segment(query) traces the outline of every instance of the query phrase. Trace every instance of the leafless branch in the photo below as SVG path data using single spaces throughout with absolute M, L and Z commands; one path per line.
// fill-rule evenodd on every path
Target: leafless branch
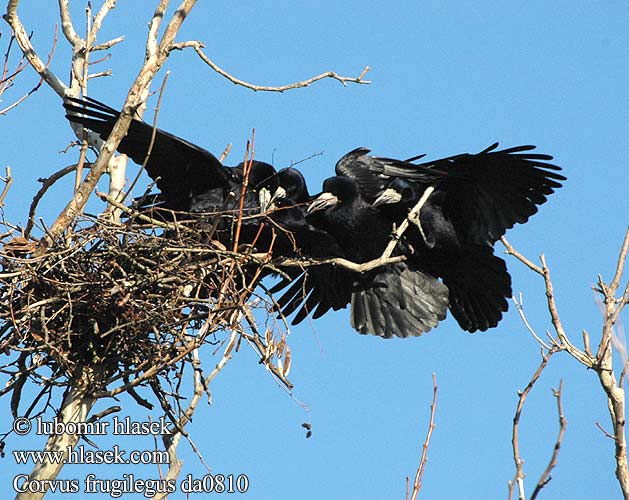
M 77 215 L 81 213 L 89 197 L 101 176 L 105 173 L 116 148 L 126 133 L 136 110 L 143 103 L 155 74 L 160 70 L 169 53 L 167 49 L 172 43 L 181 25 L 196 2 L 195 0 L 184 0 L 171 19 L 161 39 L 157 53 L 146 60 L 129 92 L 119 117 L 114 125 L 111 133 L 101 150 L 100 155 L 79 187 L 76 191 L 74 196 L 59 215 L 50 229 L 50 236 L 42 240 L 43 248 L 61 235 L 69 226 Z
M 613 438 L 615 446 L 616 476 L 625 500 L 629 500 L 629 476 L 625 430 L 625 394 L 623 382 L 629 362 L 626 352 L 621 352 L 624 358 L 619 380 L 617 379 L 613 364 L 614 327 L 619 318 L 621 312 L 628 302 L 629 296 L 629 281 L 619 298 L 617 294 L 629 250 L 629 227 L 625 234 L 612 280 L 608 285 L 600 275 L 595 290 L 602 295 L 604 307 L 602 332 L 596 355 L 591 353 L 589 333 L 582 331 L 584 350 L 580 350 L 573 345 L 565 331 L 558 312 L 550 271 L 543 254 L 540 258 L 542 266 L 537 266 L 520 254 L 503 238 L 502 240 L 508 252 L 544 278 L 546 298 L 550 317 L 557 336 L 551 338 L 554 349 L 566 351 L 575 359 L 596 373 L 607 397 L 608 407 L 613 427 L 613 433 L 608 433 L 598 424 L 599 428 L 608 436 Z M 554 455 L 547 471 L 538 484 L 538 491 L 548 481 L 550 470 L 554 464 Z M 520 478 L 519 469 L 515 479 Z M 559 445 L 562 432 L 560 427 Z M 510 485 L 510 492 L 514 485 Z M 558 444 L 555 449 L 558 453 Z
M 222 162 L 224 161 L 231 151 L 232 147 L 232 143 L 229 143 L 225 148 L 221 154 L 219 158 L 219 161 Z
M 588 368 L 592 368 L 594 361 L 587 353 L 579 349 L 573 345 L 565 331 L 558 312 L 550 271 L 544 255 L 540 255 L 541 267 L 534 264 L 520 253 L 503 237 L 501 240 L 505 246 L 508 254 L 512 255 L 532 270 L 543 277 L 546 290 L 547 304 L 554 329 L 557 335 L 555 341 L 561 348 L 566 350 L 576 359 Z
M 534 490 L 530 500 L 535 500 L 542 488 L 543 488 L 549 483 L 552 478 L 550 474 L 552 470 L 557 464 L 557 459 L 563 439 L 566 428 L 566 420 L 563 413 L 562 403 L 562 399 L 563 380 L 561 380 L 557 390 L 553 390 L 553 394 L 557 402 L 557 408 L 559 423 L 559 431 L 548 466 L 542 474 Z
M 39 178 L 39 182 L 42 183 L 42 186 L 35 195 L 30 206 L 28 220 L 25 230 L 25 236 L 29 237 L 34 226 L 37 207 L 40 201 L 49 188 L 57 181 L 66 175 L 76 170 L 77 165 L 69 165 L 51 175 L 47 178 L 43 179 Z
M 10 60 L 11 54 L 15 39 L 15 35 L 11 33 L 4 57 L 2 72 L 0 75 L 0 96 L 15 83 L 14 82 L 18 75 L 25 69 L 26 65 L 23 55 L 10 73 L 9 72 Z
M 615 439 L 614 435 L 610 434 L 599 422 L 595 422 L 596 427 L 601 431 L 604 436 L 608 438 L 613 440 Z
M 515 257 L 532 270 L 537 273 L 543 276 L 543 272 L 542 268 L 536 265 L 519 252 L 509 243 L 505 236 L 501 237 L 501 241 L 506 248 L 506 253 Z
M 157 127 L 158 119 L 165 87 L 171 71 L 167 71 L 161 84 L 153 118 L 152 131 L 148 149 L 143 163 L 136 176 L 127 190 L 118 202 L 123 203 L 125 200 L 133 190 L 139 179 L 143 171 L 145 171 L 146 167 L 151 156 L 157 131 Z M 118 197 L 113 195 L 110 190 L 109 196 L 117 199 Z
M 511 500 L 514 488 L 517 486 L 518 492 L 518 500 L 525 500 L 524 480 L 525 476 L 523 468 L 523 461 L 521 457 L 519 446 L 519 425 L 522 412 L 526 399 L 532 389 L 546 367 L 551 357 L 556 352 L 556 349 L 552 349 L 543 354 L 540 364 L 526 387 L 523 391 L 519 391 L 518 403 L 513 421 L 512 434 L 512 443 L 513 455 L 516 471 L 513 481 L 509 481 L 509 499 Z
M 432 433 L 435 427 L 435 422 L 434 424 L 437 399 L 437 392 L 438 388 L 436 378 L 436 374 L 433 373 L 432 377 L 433 379 L 433 398 L 431 406 L 429 426 L 425 440 L 422 447 L 422 453 L 419 465 L 416 472 L 410 499 L 415 500 L 421 490 L 423 483 L 423 477 L 427 460 L 427 455 Z M 407 480 L 407 490 L 406 499 L 408 500 L 409 497 L 408 492 L 408 477 Z
M 124 36 L 120 36 L 103 43 L 99 44 L 93 45 L 91 49 L 92 52 L 99 51 L 107 50 L 121 42 L 126 38 Z M 89 64 L 95 64 L 109 57 L 108 55 L 99 60 L 95 61 Z
M 530 324 L 525 314 L 523 304 L 522 294 L 520 294 L 519 300 L 514 297 L 512 299 L 521 318 L 527 329 L 538 343 L 539 343 L 541 347 L 547 350 L 551 350 L 552 347 L 550 346 L 541 339 Z
M 176 425 L 169 434 L 164 435 L 162 439 L 169 456 L 169 467 L 165 479 L 168 480 L 173 480 L 177 478 L 181 469 L 182 463 L 177 457 L 176 451 L 180 440 L 184 434 L 183 429 L 191 419 L 206 389 L 206 382 L 204 381 L 198 349 L 194 349 L 191 354 L 192 355 L 193 383 L 193 394 L 189 404 L 185 411 L 181 412 Z M 167 497 L 169 493 L 159 493 L 153 498 L 162 500 Z M 189 436 L 185 434 L 191 445 L 196 448 L 190 440 Z
M 278 86 L 263 86 L 250 83 L 242 80 L 232 75 L 218 66 L 203 52 L 204 44 L 199 41 L 188 41 L 186 42 L 175 43 L 171 45 L 171 50 L 181 50 L 188 47 L 193 48 L 200 58 L 212 69 L 220 75 L 224 77 L 234 84 L 256 91 L 278 92 L 282 93 L 288 90 L 306 87 L 318 81 L 329 78 L 339 81 L 344 87 L 349 83 L 364 84 L 370 84 L 370 81 L 364 80 L 364 77 L 370 69 L 369 65 L 365 67 L 358 77 L 348 77 L 342 76 L 332 71 L 327 72 L 295 83 Z
M 1 110 L 0 111 L 0 115 L 5 115 L 7 112 L 16 107 L 37 91 L 38 91 L 42 84 L 45 78 L 40 77 L 38 83 L 28 92 L 16 101 L 10 105 Z M 53 55 L 55 51 L 58 39 L 57 32 L 57 26 L 55 25 L 53 44 L 48 56 L 46 64 L 46 69 L 50 65 Z M 0 95 L 3 91 L 2 86 L 2 82 L 0 82 Z M 21 72 L 24 66 L 19 70 Z
M 12 28 L 19 46 L 22 52 L 30 64 L 51 88 L 61 96 L 64 96 L 65 85 L 50 71 L 45 63 L 38 56 L 31 43 L 28 35 L 17 14 L 17 8 L 20 0 L 9 0 L 7 7 L 7 12 L 2 16 L 5 20 Z
M 627 291 L 629 287 L 629 281 L 620 299 L 616 299 L 616 294 L 624 268 L 629 247 L 629 228 L 627 228 L 612 281 L 607 286 L 601 279 L 600 283 L 605 307 L 603 329 L 596 360 L 595 370 L 608 398 L 608 407 L 612 421 L 615 447 L 616 475 L 622 490 L 625 500 L 629 499 L 629 474 L 627 456 L 627 448 L 625 430 L 626 419 L 625 414 L 625 394 L 624 387 L 618 383 L 613 368 L 613 359 L 611 346 L 614 333 L 613 328 L 621 311 L 627 303 Z M 622 360 L 624 365 L 627 360 Z
M 11 169 L 8 165 L 6 168 L 6 173 L 4 178 L 0 178 L 0 181 L 4 182 L 4 187 L 0 195 L 0 207 L 4 207 L 4 202 L 13 181 L 11 173 Z

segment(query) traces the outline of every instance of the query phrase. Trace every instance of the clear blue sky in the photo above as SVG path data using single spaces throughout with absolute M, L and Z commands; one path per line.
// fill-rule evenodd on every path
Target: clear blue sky
M 344 87 L 331 80 L 282 94 L 257 93 L 232 85 L 205 66 L 192 51 L 174 53 L 166 65 L 171 70 L 158 125 L 218 154 L 232 141 L 231 164 L 239 163 L 252 128 L 256 129 L 256 157 L 282 167 L 318 152 L 325 153 L 301 165 L 313 192 L 332 174 L 336 159 L 357 146 L 367 146 L 379 155 L 404 158 L 421 152 L 436 157 L 479 151 L 497 140 L 505 147 L 534 143 L 564 168 L 569 181 L 527 225 L 514 228 L 506 236 L 530 258 L 545 252 L 553 274 L 561 316 L 574 342 L 579 345 L 582 328 L 597 339 L 602 318 L 592 287 L 598 272 L 609 280 L 629 217 L 627 178 L 629 98 L 629 5 L 625 2 L 512 1 L 502 2 L 341 2 L 315 1 L 200 2 L 186 22 L 177 40 L 202 39 L 208 55 L 235 76 L 259 84 L 284 84 L 330 70 L 354 77 L 368 64 L 373 85 Z M 437 376 L 440 396 L 422 496 L 433 500 L 505 498 L 514 471 L 510 440 L 517 391 L 526 385 L 539 361 L 539 350 L 512 308 L 497 329 L 472 335 L 462 332 L 451 317 L 423 338 L 385 340 L 358 335 L 350 328 L 347 310 L 296 326 L 291 332 L 293 394 L 308 410 L 296 403 L 257 362 L 256 356 L 245 346 L 212 384 L 213 406 L 202 406 L 188 429 L 215 473 L 248 474 L 251 485 L 246 498 L 261 500 L 403 499 L 406 475 L 413 477 L 428 423 L 433 371 Z M 594 425 L 611 426 L 602 391 L 596 377 L 561 352 L 554 358 L 528 400 L 522 419 L 520 438 L 529 494 L 550 457 L 558 425 L 552 389 L 564 378 L 564 411 L 569 424 L 553 479 L 540 499 L 612 499 L 621 496 L 614 476 L 613 445 Z M 44 88 L 0 121 L 0 167 L 11 165 L 15 179 L 4 211 L 9 220 L 25 222 L 28 205 L 41 177 L 76 161 L 75 153 L 59 154 L 74 137 L 64 119 L 60 99 L 49 88 Z M 146 27 L 154 2 L 120 2 L 100 33 L 99 42 L 124 34 L 126 40 L 99 69 L 113 68 L 113 77 L 91 81 L 90 95 L 119 107 L 143 59 Z M 515 291 L 523 293 L 529 319 L 540 334 L 550 327 L 540 279 L 507 256 Z M 51 45 L 56 7 L 23 0 L 19 12 L 43 58 Z M 60 477 L 81 479 L 89 473 L 115 478 L 131 471 L 126 467 L 67 466 Z M 41 214 L 50 224 L 66 197 L 61 188 L 44 199 Z M 68 77 L 68 49 L 61 35 L 52 68 L 61 79 Z M 179 451 L 185 462 L 182 473 L 202 476 L 206 471 L 184 442 Z M 41 448 L 42 440 L 12 437 L 7 449 Z M 31 468 L 16 465 L 9 453 L 2 466 L 6 479 Z M 129 399 L 122 398 L 124 410 L 139 420 L 147 417 Z M 28 88 L 37 78 L 29 68 L 15 87 Z M 152 440 L 122 442 L 127 448 L 151 449 Z M 83 26 L 83 4 L 74 2 L 76 28 Z M 157 478 L 155 467 L 137 468 L 137 477 Z M 311 419 L 313 436 L 307 440 L 300 423 Z M 1 482 L 0 497 L 10 498 L 9 481 Z M 105 439 L 99 443 L 104 450 L 114 443 Z M 216 362 L 206 352 L 206 367 Z

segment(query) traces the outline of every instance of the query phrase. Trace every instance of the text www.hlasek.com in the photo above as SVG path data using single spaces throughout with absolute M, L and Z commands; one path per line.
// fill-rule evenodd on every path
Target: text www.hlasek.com
M 126 450 L 121 450 L 118 445 L 114 445 L 112 449 L 106 450 L 98 450 L 86 449 L 81 445 L 74 448 L 67 446 L 66 451 L 60 450 L 47 451 L 31 450 L 16 450 L 12 452 L 16 463 L 21 464 L 25 464 L 31 462 L 35 464 L 49 463 L 56 464 L 105 464 L 109 465 L 118 464 L 169 464 L 169 459 L 167 451 L 153 450 L 133 450 L 127 454 Z

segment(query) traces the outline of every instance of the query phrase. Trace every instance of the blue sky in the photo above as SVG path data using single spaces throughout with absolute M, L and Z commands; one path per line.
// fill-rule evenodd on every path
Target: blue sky
M 319 152 L 324 154 L 301 165 L 313 193 L 330 174 L 337 159 L 356 146 L 368 146 L 378 155 L 402 158 L 424 152 L 432 158 L 479 151 L 497 140 L 506 147 L 532 143 L 562 166 L 569 180 L 526 225 L 513 228 L 506 236 L 531 259 L 545 252 L 553 274 L 561 316 L 572 340 L 580 346 L 581 329 L 589 330 L 594 342 L 600 332 L 601 314 L 592 287 L 599 272 L 609 281 L 629 217 L 627 182 L 629 95 L 629 5 L 625 2 L 436 2 L 341 2 L 321 1 L 200 2 L 186 21 L 177 40 L 200 39 L 215 62 L 241 79 L 268 85 L 288 83 L 330 70 L 353 77 L 369 64 L 371 85 L 344 87 L 332 80 L 283 94 L 257 93 L 233 85 L 209 70 L 192 51 L 174 53 L 165 66 L 171 71 L 159 118 L 159 126 L 219 154 L 230 141 L 234 144 L 228 163 L 239 163 L 252 129 L 256 129 L 256 158 L 282 167 Z M 293 400 L 257 362 L 255 354 L 244 347 L 212 384 L 213 406 L 201 406 L 189 431 L 214 472 L 249 475 L 249 499 L 403 499 L 406 475 L 413 477 L 428 423 L 433 371 L 440 385 L 436 421 L 423 488 L 424 498 L 505 498 L 514 471 L 510 440 L 518 389 L 525 387 L 539 361 L 539 350 L 512 308 L 497 328 L 472 335 L 461 331 L 451 317 L 422 338 L 384 340 L 359 335 L 350 328 L 347 310 L 291 329 Z M 522 419 L 520 440 L 529 495 L 550 457 L 558 425 L 552 389 L 564 379 L 564 412 L 569 424 L 553 478 L 539 498 L 619 498 L 619 489 L 614 476 L 613 445 L 594 425 L 611 428 L 605 400 L 597 378 L 563 352 L 555 356 L 527 401 Z M 11 165 L 15 179 L 4 210 L 8 220 L 24 222 L 37 179 L 76 161 L 75 153 L 60 153 L 74 137 L 64 120 L 59 97 L 44 87 L 21 106 L 0 119 L 0 167 Z M 143 60 L 146 26 L 154 6 L 149 2 L 120 2 L 101 30 L 99 42 L 123 34 L 127 37 L 99 69 L 113 68 L 113 77 L 91 81 L 90 95 L 119 107 Z M 523 293 L 528 318 L 540 334 L 550 328 L 540 279 L 505 255 L 516 293 Z M 42 58 L 51 46 L 56 8 L 23 0 L 19 13 Z M 82 478 L 89 473 L 115 478 L 130 471 L 113 467 L 65 467 L 60 478 Z M 48 194 L 39 213 L 50 224 L 66 199 L 67 184 Z M 200 477 L 207 472 L 186 444 L 182 444 L 183 473 Z M 68 73 L 69 51 L 61 35 L 52 68 L 62 80 Z M 12 437 L 7 450 L 41 447 L 41 439 Z M 10 477 L 29 470 L 7 455 L 2 468 Z M 131 400 L 121 399 L 125 411 L 141 421 L 147 418 Z M 37 79 L 29 67 L 16 86 L 28 90 Z M 76 1 L 73 10 L 77 27 L 83 26 L 84 4 Z M 127 448 L 151 449 L 152 440 L 122 442 Z M 155 467 L 133 470 L 138 477 L 157 478 Z M 310 420 L 314 434 L 308 440 L 300 423 Z M 18 96 L 18 88 L 2 97 L 7 101 Z M 208 368 L 216 362 L 206 352 Z M 114 444 L 105 438 L 102 449 Z

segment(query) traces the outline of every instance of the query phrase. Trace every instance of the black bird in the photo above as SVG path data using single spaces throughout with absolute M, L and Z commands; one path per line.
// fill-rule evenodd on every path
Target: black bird
M 316 319 L 331 308 L 337 309 L 351 304 L 351 325 L 361 333 L 370 333 L 383 337 L 419 335 L 437 325 L 440 320 L 444 319 L 447 307 L 447 288 L 415 266 L 402 262 L 374 269 L 362 274 L 337 266 L 327 265 L 308 268 L 291 286 L 278 301 L 283 313 L 287 315 L 300 308 L 292 323 L 297 324 L 311 312 Z M 389 241 L 392 223 L 361 197 L 357 183 L 350 178 L 337 176 L 324 181 L 323 192 L 310 204 L 307 222 L 331 236 L 337 243 L 342 257 L 357 263 L 368 262 L 380 256 Z M 273 290 L 279 290 L 288 283 L 283 282 Z
M 271 203 L 276 199 L 287 198 L 291 200 L 296 204 L 303 204 L 312 200 L 309 193 L 305 179 L 300 171 L 293 167 L 288 167 L 278 171 L 277 176 L 279 185 L 274 194 Z
M 419 155 L 407 160 L 399 160 L 390 158 L 370 156 L 367 148 L 361 147 L 353 150 L 346 154 L 336 163 L 335 172 L 337 176 L 349 177 L 355 181 L 358 186 L 363 199 L 370 203 L 380 196 L 395 177 L 391 172 L 403 172 L 407 169 L 411 168 L 414 175 L 428 184 L 439 182 L 447 177 L 447 173 L 423 164 L 414 164 L 410 162 L 423 157 L 423 155 Z
M 498 145 L 494 144 L 477 155 L 464 154 L 421 164 L 422 170 L 414 173 L 412 165 L 401 163 L 386 171 L 392 180 L 373 203 L 399 225 L 430 185 L 435 189 L 423 205 L 415 222 L 407 230 L 405 236 L 415 251 L 411 258 L 420 260 L 432 275 L 442 278 L 449 289 L 450 310 L 463 329 L 472 332 L 496 326 L 508 306 L 507 298 L 511 296 L 511 280 L 503 260 L 493 255 L 493 243 L 516 223 L 524 223 L 560 184 L 566 178 L 554 172 L 560 168 L 545 161 L 553 159 L 547 155 L 528 153 L 534 146 L 523 146 L 495 152 Z M 445 178 L 436 182 L 425 175 L 426 168 L 447 174 Z
M 146 166 L 147 173 L 154 180 L 161 193 L 159 206 L 168 210 L 186 212 L 212 212 L 237 209 L 244 179 L 244 167 L 242 163 L 235 167 L 226 167 L 209 151 L 161 129 L 156 129 L 152 148 L 153 127 L 145 122 L 133 119 L 127 133 L 118 146 L 118 151 L 127 155 L 137 164 L 142 165 L 151 151 Z M 109 136 L 120 112 L 98 101 L 88 97 L 81 99 L 67 97 L 64 106 L 67 111 L 66 118 L 74 123 L 78 123 L 95 132 L 104 140 Z M 272 196 L 279 184 L 275 169 L 269 164 L 253 160 L 249 176 L 245 209 L 265 211 Z
M 449 308 L 462 329 L 472 332 L 479 330 L 483 331 L 496 326 L 502 317 L 502 313 L 508 310 L 508 298 L 512 296 L 511 281 L 504 260 L 494 255 L 493 246 L 461 240 L 450 220 L 444 217 L 442 207 L 443 192 L 435 191 L 421 209 L 419 216 L 420 224 L 410 224 L 403 236 L 412 250 L 407 257 L 412 261 L 420 262 L 429 274 L 442 279 L 449 291 Z M 418 185 L 405 179 L 394 179 L 383 195 L 371 205 L 378 208 L 398 225 L 418 202 L 420 197 Z M 387 202 L 382 204 L 385 197 Z
M 443 282 L 449 289 L 449 308 L 462 329 L 472 332 L 479 330 L 483 331 L 497 325 L 502 317 L 502 313 L 508 310 L 508 298 L 512 296 L 511 281 L 504 260 L 494 255 L 493 246 L 461 240 L 450 220 L 444 217 L 441 204 L 442 193 L 435 191 L 421 210 L 419 217 L 421 224 L 410 224 L 403 236 L 413 251 L 407 257 L 413 261 L 421 262 L 427 272 L 436 277 L 442 278 Z M 395 179 L 388 189 L 395 189 L 400 201 L 396 203 L 381 205 L 382 211 L 399 224 L 418 201 L 419 197 L 415 191 L 415 186 L 404 179 Z M 373 206 L 380 206 L 377 200 Z

